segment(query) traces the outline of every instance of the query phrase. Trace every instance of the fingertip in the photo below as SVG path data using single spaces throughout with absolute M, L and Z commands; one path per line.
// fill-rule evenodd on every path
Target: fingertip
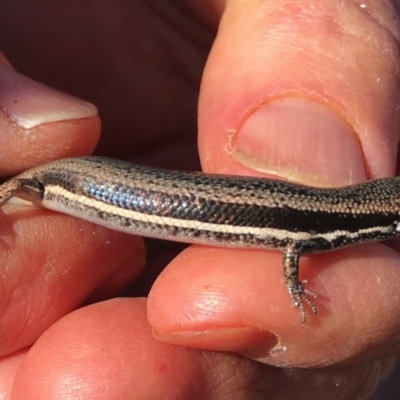
M 88 154 L 92 152 L 97 143 L 100 133 L 100 121 L 97 115 L 97 110 L 94 105 L 48 87 L 18 73 L 9 66 L 2 64 L 0 68 L 0 120 L 3 126 L 0 137 L 0 146 L 3 165 L 0 169 L 0 175 L 12 175 L 27 169 L 35 165 L 59 158 Z
M 174 259 L 158 278 L 150 292 L 148 304 L 148 317 L 158 339 L 177 344 L 193 347 L 223 351 L 239 351 L 260 346 L 273 348 L 278 340 L 268 327 L 268 323 L 263 325 L 259 321 L 273 320 L 286 307 L 277 300 L 284 291 L 282 303 L 286 304 L 288 312 L 292 313 L 291 303 L 282 280 L 281 257 L 278 252 L 271 252 L 209 248 L 198 246 L 191 246 Z M 270 328 L 275 324 L 271 321 Z M 279 268 L 273 268 L 276 263 Z
M 270 252 L 190 247 L 164 270 L 149 295 L 148 316 L 157 339 L 170 343 L 205 349 L 238 352 L 250 358 L 279 366 L 312 367 L 359 360 L 381 351 L 393 356 L 386 339 L 398 331 L 398 310 L 400 306 L 395 293 L 400 282 L 398 274 L 393 275 L 398 267 L 397 253 L 382 245 L 372 245 L 352 248 L 321 255 L 305 257 L 301 260 L 300 279 L 306 278 L 309 282 L 308 288 L 318 295 L 314 302 L 319 310 L 315 316 L 309 306 L 305 303 L 306 321 L 301 323 L 299 309 L 293 307 L 283 279 L 281 253 Z
M 202 377 L 200 364 L 192 350 L 184 349 L 154 340 L 146 316 L 146 299 L 114 299 L 77 310 L 60 320 L 45 333 L 32 348 L 18 371 L 13 387 L 12 398 L 19 399 L 55 399 L 68 393 L 73 397 L 122 399 L 131 397 L 133 392 L 136 398 L 180 398 L 180 393 L 207 393 L 206 380 Z
M 344 6 L 325 1 L 316 8 L 311 2 L 294 5 L 290 2 L 272 4 L 260 2 L 251 7 L 239 2 L 229 2 L 205 70 L 199 104 L 199 147 L 203 168 L 210 172 L 255 175 L 267 174 L 323 186 L 338 186 L 394 174 L 399 134 L 396 104 L 400 104 L 396 86 L 398 65 L 397 44 L 386 28 L 389 24 L 395 30 L 391 13 L 379 12 L 385 5 L 362 9 L 350 1 Z M 365 70 L 365 59 L 370 60 Z

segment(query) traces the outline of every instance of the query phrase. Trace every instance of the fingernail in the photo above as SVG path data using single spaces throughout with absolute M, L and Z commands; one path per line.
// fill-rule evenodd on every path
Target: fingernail
M 252 169 L 287 179 L 317 186 L 337 186 L 361 182 L 366 179 L 366 174 L 362 149 L 355 132 L 347 121 L 334 111 L 322 104 L 302 98 L 285 98 L 268 103 L 257 109 L 249 116 L 233 139 L 232 148 L 232 157 L 240 163 Z
M 175 344 L 211 350 L 226 351 L 257 353 L 260 348 L 262 349 L 262 355 L 270 350 L 275 348 L 278 342 L 276 336 L 272 333 L 251 327 L 239 327 L 235 328 L 225 328 L 210 330 L 191 332 L 175 332 L 171 334 L 157 332 L 153 330 L 153 335 L 156 339 L 170 343 Z
M 88 118 L 97 115 L 97 110 L 94 105 L 48 87 L 22 75 L 13 70 L 0 64 L 0 107 L 6 115 L 23 129 L 30 129 L 46 123 L 72 119 Z

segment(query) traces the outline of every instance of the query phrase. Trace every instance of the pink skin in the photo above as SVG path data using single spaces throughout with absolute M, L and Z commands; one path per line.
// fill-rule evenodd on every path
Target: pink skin
M 49 1 L 34 2 L 10 2 L 6 13 L 0 13 L 0 36 L 5 56 L 0 62 L 6 67 L 9 62 L 26 75 L 90 101 L 100 109 L 100 119 L 87 105 L 51 91 L 44 92 L 20 78 L 18 102 L 2 98 L 0 66 L 0 172 L 4 177 L 52 159 L 92 153 L 99 137 L 101 117 L 103 132 L 97 150 L 99 154 L 167 167 L 196 169 L 196 103 L 201 79 L 198 150 L 203 170 L 244 175 L 268 176 L 325 186 L 337 186 L 395 174 L 396 166 L 399 110 L 397 40 L 399 36 L 399 19 L 386 1 L 371 1 L 365 10 L 352 1 L 337 3 L 330 0 L 230 1 L 190 1 L 160 2 L 94 3 L 59 4 L 56 11 Z M 0 212 L 1 320 L 0 394 L 15 399 L 50 399 L 68 394 L 85 398 L 226 398 L 234 393 L 237 398 L 316 399 L 366 398 L 391 365 L 400 347 L 400 259 L 396 245 L 372 244 L 302 258 L 301 277 L 310 280 L 309 288 L 318 294 L 319 313 L 301 326 L 298 311 L 292 308 L 282 278 L 280 252 L 233 250 L 190 246 L 170 262 L 156 280 L 147 298 L 113 299 L 142 274 L 146 254 L 141 239 L 45 210 L 9 204 Z M 158 267 L 172 258 L 171 245 L 150 245 L 146 271 L 131 292 L 143 294 L 142 286 L 158 274 Z M 209 53 L 215 31 L 223 13 L 218 34 Z

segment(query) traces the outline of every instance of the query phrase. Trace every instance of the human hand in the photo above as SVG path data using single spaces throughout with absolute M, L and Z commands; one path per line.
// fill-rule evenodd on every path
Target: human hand
M 281 254 L 273 251 L 244 251 L 190 246 L 170 263 L 156 281 L 147 300 L 137 298 L 104 300 L 70 312 L 82 304 L 114 297 L 143 271 L 145 247 L 139 238 L 119 233 L 49 211 L 9 205 L 2 216 L 0 264 L 2 268 L 2 392 L 12 398 L 51 398 L 68 395 L 92 398 L 234 398 L 315 399 L 365 398 L 398 353 L 400 272 L 396 245 L 374 244 L 303 258 L 301 272 L 318 296 L 319 315 L 300 325 L 298 311 L 292 308 L 282 280 Z M 201 85 L 199 116 L 199 152 L 203 170 L 212 172 L 276 177 L 324 186 L 338 186 L 394 174 L 398 139 L 397 41 L 399 37 L 398 18 L 388 4 L 368 4 L 365 10 L 351 2 L 299 1 L 271 2 L 228 2 L 210 57 L 208 53 L 223 9 L 221 2 L 142 2 L 63 5 L 45 2 L 11 4 L 0 16 L 0 44 L 11 63 L 24 73 L 97 104 L 105 131 L 97 151 L 104 155 L 168 167 L 195 169 L 196 97 L 204 63 L 208 59 Z M 6 176 L 51 159 L 91 153 L 98 139 L 99 121 L 92 107 L 50 92 L 45 96 L 21 80 L 16 104 L 2 101 L 1 172 Z M 156 248 L 148 256 L 155 265 L 169 255 Z M 12 83 L 16 81 L 1 67 L 1 72 Z

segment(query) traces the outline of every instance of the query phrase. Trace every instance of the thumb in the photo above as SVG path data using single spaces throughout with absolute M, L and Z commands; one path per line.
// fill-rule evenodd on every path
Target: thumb
M 398 35 L 396 21 L 388 5 L 377 1 L 373 9 L 363 9 L 350 2 L 333 2 L 329 0 L 246 2 L 233 0 L 228 2 L 203 78 L 199 110 L 199 148 L 203 169 L 212 172 L 247 175 L 273 175 L 314 185 L 329 186 L 345 185 L 394 173 L 398 139 L 397 49 L 395 39 Z M 310 257 L 301 261 L 300 279 L 309 279 L 311 290 L 318 294 L 319 314 L 301 326 L 283 285 L 282 272 L 282 256 L 276 252 L 190 247 L 170 264 L 157 281 L 149 298 L 149 319 L 159 338 L 175 343 L 210 349 L 236 351 L 258 360 L 282 366 L 319 366 L 380 355 L 392 356 L 397 344 L 387 338 L 396 338 L 400 322 L 395 316 L 399 305 L 398 286 L 400 281 L 398 253 L 381 243 Z
M 266 174 L 320 186 L 339 186 L 393 174 L 395 170 L 399 125 L 397 115 L 399 96 L 397 88 L 398 54 L 395 38 L 399 36 L 399 26 L 387 2 L 374 5 L 373 9 L 363 8 L 351 2 L 313 1 L 253 2 L 250 7 L 245 1 L 228 1 L 222 23 L 204 74 L 199 108 L 200 134 L 199 144 L 203 168 L 208 171 L 254 175 Z

